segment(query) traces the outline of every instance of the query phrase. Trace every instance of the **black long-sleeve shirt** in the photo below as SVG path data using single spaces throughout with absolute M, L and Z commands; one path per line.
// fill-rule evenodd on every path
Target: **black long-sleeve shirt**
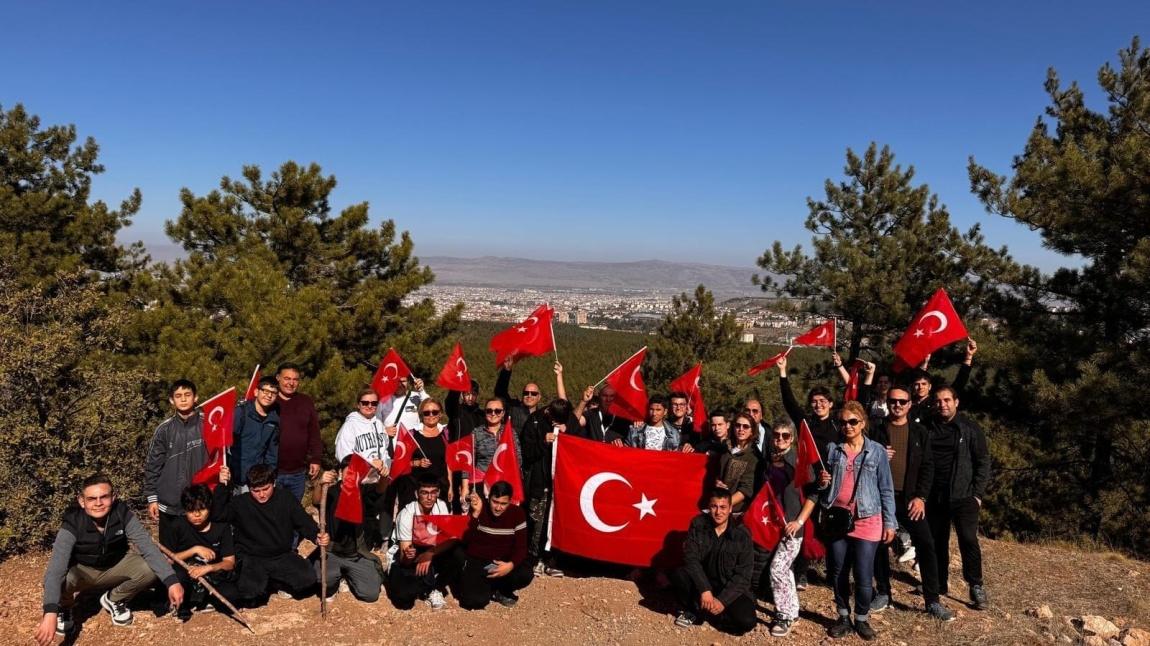
M 212 512 L 212 519 L 230 523 L 233 528 L 237 554 L 268 558 L 282 555 L 292 550 L 293 533 L 298 533 L 309 540 L 316 541 L 319 527 L 287 489 L 276 487 L 266 503 L 258 503 L 249 492 L 233 497 L 230 486 L 221 485 L 215 489 Z

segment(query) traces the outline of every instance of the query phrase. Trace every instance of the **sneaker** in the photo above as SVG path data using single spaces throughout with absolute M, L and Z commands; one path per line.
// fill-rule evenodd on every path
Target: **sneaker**
M 535 564 L 533 568 L 533 572 L 535 576 L 545 576 L 545 567 L 542 561 L 540 561 Z
M 802 591 L 808 589 L 808 581 L 807 576 L 804 574 L 796 578 L 796 591 Z
M 351 592 L 349 584 L 346 580 L 341 580 L 338 588 L 338 592 L 343 593 L 349 593 Z
M 793 626 L 797 619 L 783 619 L 776 619 L 770 629 L 770 634 L 775 637 L 786 637 L 791 631 Z
M 856 621 L 854 626 L 860 638 L 866 641 L 873 640 L 876 636 L 875 630 L 870 626 L 869 621 Z
M 676 626 L 685 628 L 693 626 L 697 623 L 697 618 L 695 614 L 689 611 L 682 611 L 677 617 L 674 622 Z
M 931 617 L 942 622 L 947 622 L 955 620 L 955 615 L 939 602 L 928 604 L 927 612 Z
M 492 600 L 507 608 L 511 608 L 515 606 L 519 599 L 514 593 L 504 594 L 498 591 L 495 591 L 492 596 Z
M 186 604 L 182 604 L 176 611 L 176 618 L 181 622 L 187 622 L 192 618 L 193 612 L 192 607 Z
M 543 572 L 546 576 L 558 578 L 561 578 L 565 576 L 564 571 L 558 568 L 551 565 L 544 566 Z
M 328 596 L 326 597 L 325 602 L 327 604 L 332 604 L 340 591 L 338 587 L 335 589 L 330 591 Z
M 974 609 L 979 610 L 986 610 L 989 606 L 986 593 L 982 585 L 972 585 L 969 591 L 972 604 Z
M 426 601 L 433 610 L 443 610 L 447 605 L 443 593 L 438 590 L 432 590 L 429 594 Z
M 828 629 L 828 635 L 832 638 L 839 639 L 847 636 L 854 632 L 854 627 L 849 615 L 839 615 L 839 620 Z
M 870 612 L 875 613 L 880 613 L 886 610 L 890 605 L 890 596 L 886 594 L 875 594 L 870 605 Z
M 72 612 L 70 608 L 60 608 L 57 613 L 56 626 L 56 634 L 59 636 L 65 636 L 73 630 L 74 626 L 74 622 L 72 616 Z
M 909 593 L 915 595 L 923 595 L 922 584 L 916 584 L 910 589 Z
M 125 602 L 119 602 L 110 600 L 110 591 L 104 593 L 99 599 L 100 606 L 111 615 L 113 625 L 118 626 L 127 626 L 132 624 L 133 620 L 132 613 Z
M 898 561 L 900 563 L 906 563 L 915 559 L 916 557 L 916 549 L 912 546 L 907 549 L 899 556 Z
M 293 600 L 294 596 L 291 593 L 284 590 L 277 591 L 277 595 L 280 599 L 289 600 Z

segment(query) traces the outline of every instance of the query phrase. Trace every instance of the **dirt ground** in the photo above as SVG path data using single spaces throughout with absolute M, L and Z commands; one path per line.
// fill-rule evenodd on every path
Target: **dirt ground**
M 374 604 L 359 603 L 348 594 L 337 595 L 326 622 L 320 620 L 318 598 L 295 601 L 273 597 L 266 607 L 245 611 L 257 634 L 251 634 L 223 614 L 198 614 L 184 625 L 171 616 L 155 616 L 146 600 L 139 600 L 134 626 L 114 628 L 92 599 L 82 601 L 76 616 L 79 630 L 74 643 L 125 646 L 162 643 L 168 646 L 246 644 L 324 644 L 330 646 L 361 644 L 543 644 L 724 644 L 769 642 L 769 604 L 760 602 L 760 625 L 746 637 L 734 638 L 705 625 L 684 630 L 673 626 L 673 602 L 669 591 L 652 590 L 623 579 L 570 576 L 563 578 L 536 578 L 513 610 L 495 604 L 483 611 L 461 611 L 449 595 L 447 609 L 435 612 L 421 603 L 408 613 L 395 610 L 385 598 Z M 959 618 L 941 625 L 920 612 L 922 598 L 909 593 L 912 582 L 905 572 L 896 574 L 894 606 L 871 620 L 882 644 L 1000 644 L 1081 643 L 1081 632 L 1073 621 L 1085 614 L 1102 615 L 1122 628 L 1150 628 L 1150 565 L 1109 553 L 1080 552 L 1065 548 L 987 541 L 983 542 L 988 590 L 993 608 L 981 613 L 966 606 L 966 592 L 954 553 L 950 596 L 943 601 Z M 42 576 L 48 555 L 40 554 L 14 558 L 0 564 L 0 644 L 28 644 L 40 614 Z M 816 585 L 801 593 L 802 615 L 790 637 L 778 641 L 797 644 L 862 643 L 857 637 L 833 641 L 825 636 L 834 610 L 829 589 Z M 1040 620 L 1034 610 L 1046 604 L 1054 617 Z

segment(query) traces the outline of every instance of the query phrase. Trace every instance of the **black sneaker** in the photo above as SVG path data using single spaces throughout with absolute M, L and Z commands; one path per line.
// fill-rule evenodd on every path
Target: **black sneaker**
M 71 608 L 60 608 L 57 613 L 56 626 L 56 634 L 59 636 L 65 636 L 73 630 L 74 624 Z
M 518 596 L 513 593 L 504 594 L 499 591 L 495 591 L 492 596 L 492 600 L 506 607 L 511 608 L 515 606 L 519 600 Z
M 176 612 L 176 618 L 182 622 L 186 622 L 190 620 L 193 614 L 192 605 L 185 603 L 180 605 Z
M 954 621 L 955 615 L 939 602 L 928 604 L 927 612 L 931 617 L 939 621 L 944 622 Z
M 854 627 L 858 634 L 863 640 L 868 641 L 873 640 L 876 636 L 876 632 L 870 625 L 868 621 L 856 621 Z
M 988 609 L 989 605 L 986 593 L 982 585 L 974 585 L 970 587 L 969 593 L 973 608 L 980 611 Z
M 854 627 L 849 615 L 840 615 L 838 621 L 828 629 L 828 635 L 832 638 L 839 639 L 847 636 L 854 632 Z
M 875 594 L 870 605 L 870 613 L 880 613 L 886 610 L 890 605 L 890 596 L 886 594 Z

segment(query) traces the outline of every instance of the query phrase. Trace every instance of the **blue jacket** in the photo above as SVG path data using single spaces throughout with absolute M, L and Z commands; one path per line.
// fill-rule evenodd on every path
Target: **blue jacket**
M 681 436 L 679 430 L 669 422 L 665 420 L 662 425 L 665 433 L 662 449 L 664 451 L 676 451 L 680 449 Z M 640 427 L 632 426 L 629 430 L 625 444 L 628 446 L 641 449 L 645 448 L 645 433 L 648 428 L 653 428 L 645 424 Z
M 855 460 L 855 474 L 859 478 L 855 501 L 856 507 L 856 518 L 862 519 L 881 513 L 884 529 L 897 529 L 897 524 L 894 497 L 893 480 L 885 447 L 865 436 L 863 449 Z M 847 460 L 845 451 L 840 443 L 830 442 L 827 446 L 827 470 L 833 475 L 830 485 L 821 491 L 819 501 L 823 508 L 830 508 L 837 497 L 846 471 Z
M 261 417 L 256 409 L 254 401 L 247 401 L 236 407 L 233 428 L 233 443 L 228 461 L 232 474 L 232 482 L 237 485 L 247 484 L 248 469 L 257 464 L 265 464 L 275 468 L 278 462 L 280 424 L 278 413 L 274 408 L 268 412 L 267 417 Z

